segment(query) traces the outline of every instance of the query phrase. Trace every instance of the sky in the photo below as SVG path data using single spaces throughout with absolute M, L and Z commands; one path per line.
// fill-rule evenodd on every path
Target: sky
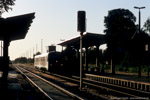
M 57 51 L 61 51 L 61 47 L 57 45 L 58 43 L 63 42 L 60 40 L 67 40 L 77 36 L 79 36 L 79 34 L 77 31 L 77 12 L 81 10 L 87 11 L 86 12 L 87 26 L 86 31 L 89 32 L 100 34 L 104 34 L 104 16 L 108 16 L 108 11 L 119 8 L 128 9 L 136 16 L 137 20 L 136 24 L 138 24 L 138 10 L 133 8 L 136 6 L 141 7 L 145 6 L 146 8 L 141 10 L 141 27 L 142 27 L 147 18 L 150 17 L 150 4 L 149 0 L 16 0 L 14 6 L 12 6 L 12 11 L 6 12 L 2 14 L 3 19 L 4 18 L 21 15 L 24 14 L 35 12 L 35 17 L 31 25 L 25 38 L 25 39 L 14 41 L 11 42 L 9 48 L 9 55 L 11 60 L 13 60 L 16 58 L 23 56 L 27 57 L 31 57 L 36 51 L 40 51 L 41 53 L 41 40 L 42 42 L 42 53 L 46 52 L 46 46 L 48 46 L 54 44 L 56 45 Z M 105 46 L 101 47 L 105 49 Z

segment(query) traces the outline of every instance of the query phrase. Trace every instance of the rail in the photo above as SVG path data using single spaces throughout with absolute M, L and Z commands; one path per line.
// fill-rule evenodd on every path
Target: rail
M 27 72 L 32 73 L 32 75 L 47 83 L 61 91 L 71 97 L 76 100 L 84 100 L 84 99 L 66 90 L 57 85 L 52 83 L 53 82 L 48 81 L 41 77 L 33 73 L 26 70 Z M 47 98 L 50 100 L 53 100 L 52 97 L 51 97 L 45 92 L 37 85 L 27 76 L 20 70 L 20 67 L 19 69 L 16 65 L 15 67 L 27 80 L 35 87 Z M 21 68 L 24 70 L 26 69 Z

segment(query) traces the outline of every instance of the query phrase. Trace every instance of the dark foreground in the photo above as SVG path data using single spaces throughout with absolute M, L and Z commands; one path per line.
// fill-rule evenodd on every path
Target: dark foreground
M 27 81 L 15 70 L 10 67 L 9 69 L 9 73 L 7 81 L 7 83 L 3 83 L 2 80 L 2 72 L 0 72 L 0 100 L 42 100 L 43 98 L 37 94 L 37 93 Z

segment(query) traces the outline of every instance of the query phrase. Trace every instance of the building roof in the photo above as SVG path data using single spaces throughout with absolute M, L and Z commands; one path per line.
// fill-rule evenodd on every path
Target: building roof
M 4 40 L 4 36 L 6 36 L 9 40 L 10 41 L 21 39 L 24 39 L 28 31 L 33 19 L 34 19 L 35 16 L 33 15 L 36 13 L 28 13 L 30 14 L 26 14 L 18 16 L 11 17 L 5 18 L 1 18 L 0 23 L 0 27 L 2 27 L 2 29 L 0 31 L 0 40 Z
M 86 32 L 83 34 L 82 41 L 82 47 L 88 47 L 92 46 L 101 45 L 106 43 L 105 35 L 101 34 L 92 33 Z M 80 36 L 73 38 L 69 40 L 67 40 L 63 42 L 58 44 L 58 45 L 65 46 L 65 47 L 69 46 L 77 48 L 81 47 L 80 46 Z

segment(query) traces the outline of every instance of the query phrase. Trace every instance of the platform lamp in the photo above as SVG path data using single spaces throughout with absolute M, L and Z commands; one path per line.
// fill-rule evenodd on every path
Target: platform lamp
M 140 32 L 141 20 L 141 14 L 140 9 L 144 9 L 146 7 L 138 7 L 136 6 L 133 8 L 138 9 L 139 9 L 139 34 Z
M 134 6 L 135 9 L 139 9 L 139 35 L 140 33 L 141 21 L 141 14 L 140 10 L 146 8 L 144 7 L 140 7 Z M 138 77 L 141 77 L 141 66 L 139 66 L 138 72 L 138 74 L 139 72 Z

